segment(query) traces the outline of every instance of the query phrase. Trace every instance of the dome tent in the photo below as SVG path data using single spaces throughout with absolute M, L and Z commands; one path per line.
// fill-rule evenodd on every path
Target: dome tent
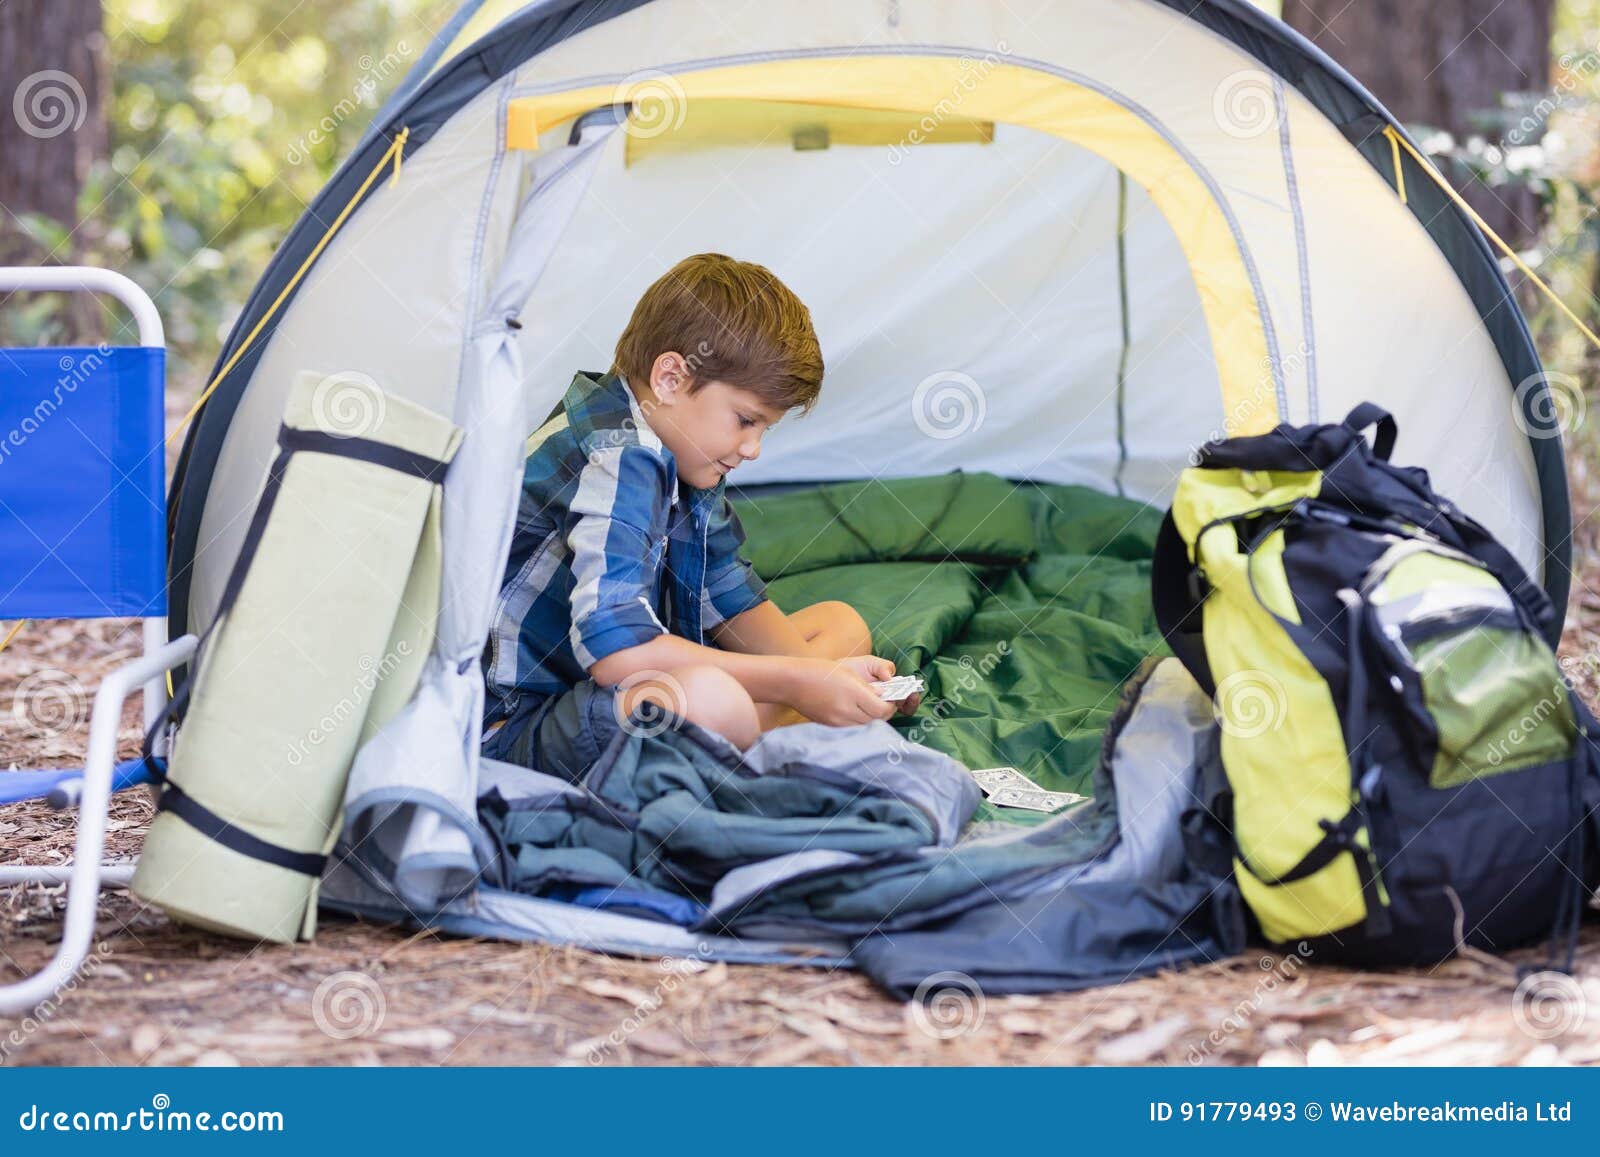
M 302 371 L 366 374 L 391 394 L 453 418 L 466 432 L 445 487 L 443 610 L 413 712 L 428 714 L 427 749 L 409 753 L 419 790 L 384 820 L 389 883 L 406 906 L 429 910 L 470 888 L 479 861 L 471 822 L 482 689 L 476 666 L 507 554 L 522 446 L 578 368 L 602 368 L 638 293 L 680 255 L 710 248 L 768 265 L 811 306 L 830 372 L 814 415 L 777 429 L 739 481 L 785 483 L 965 470 L 1097 487 L 1160 503 L 1196 444 L 1217 435 L 1341 417 L 1357 400 L 1376 399 L 1400 420 L 1399 460 L 1427 466 L 1437 486 L 1496 533 L 1563 606 L 1567 587 L 1569 516 L 1559 440 L 1548 436 L 1549 393 L 1525 326 L 1485 239 L 1398 145 L 1395 122 L 1348 74 L 1281 24 L 1233 0 L 1109 0 L 997 5 L 839 0 L 787 6 L 482 1 L 465 5 L 376 118 L 367 136 L 289 235 L 239 319 L 183 448 L 171 506 L 172 627 L 202 633 L 214 619 L 262 484 L 290 384 Z M 672 928 L 500 895 L 498 915 L 456 913 L 444 922 L 613 946 L 670 948 Z M 729 955 L 767 956 L 778 949 L 724 946 Z

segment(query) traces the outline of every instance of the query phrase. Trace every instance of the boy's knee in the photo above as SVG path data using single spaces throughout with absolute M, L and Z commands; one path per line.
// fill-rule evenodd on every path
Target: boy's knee
M 854 607 L 843 601 L 833 600 L 817 604 L 825 625 L 816 642 L 824 653 L 824 657 L 837 658 L 871 654 L 871 631 L 865 620 Z
M 754 703 L 745 689 L 732 675 L 713 666 L 691 666 L 670 672 L 662 672 L 628 689 L 625 709 L 630 712 L 639 698 L 647 699 L 667 708 L 675 714 L 723 736 L 742 750 L 750 746 L 760 734 L 759 717 Z

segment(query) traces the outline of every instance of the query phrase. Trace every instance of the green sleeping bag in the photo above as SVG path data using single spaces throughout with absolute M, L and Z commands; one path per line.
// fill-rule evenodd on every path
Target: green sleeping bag
M 1147 655 L 1168 653 L 1151 611 L 1149 560 L 1163 512 L 1140 503 L 1079 486 L 1014 483 L 992 475 L 955 473 L 940 476 L 841 483 L 777 494 L 740 497 L 734 504 L 746 534 L 746 556 L 768 583 L 769 597 L 787 613 L 818 601 L 843 600 L 859 610 L 873 631 L 874 652 L 894 660 L 900 672 L 921 674 L 929 687 L 915 715 L 893 720 L 908 738 L 943 751 L 970 767 L 1014 766 L 1048 789 L 1088 793 L 1103 733 L 1124 682 Z M 981 817 L 1035 823 L 1041 814 L 985 807 Z

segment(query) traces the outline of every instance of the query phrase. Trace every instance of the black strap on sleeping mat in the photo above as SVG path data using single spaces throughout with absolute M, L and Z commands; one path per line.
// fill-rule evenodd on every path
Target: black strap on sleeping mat
M 157 811 L 169 811 L 183 820 L 201 834 L 243 855 L 312 877 L 320 877 L 327 859 L 325 855 L 297 852 L 263 840 L 228 822 L 184 792 L 169 778 L 157 806 Z
M 282 425 L 278 435 L 279 452 L 270 466 L 267 482 L 253 515 L 213 620 L 218 622 L 234 604 L 251 565 L 281 488 L 288 461 L 295 453 L 314 452 L 349 458 L 388 468 L 435 484 L 441 482 L 449 464 L 444 461 L 370 439 L 340 436 L 317 430 L 305 430 Z
M 369 439 L 294 428 L 282 424 L 278 434 L 279 452 L 270 465 L 267 481 L 251 519 L 212 622 L 213 631 L 235 603 L 252 564 L 283 483 L 288 463 L 293 454 L 307 452 L 328 454 L 371 463 L 437 484 L 443 480 L 449 462 Z M 296 852 L 273 845 L 233 826 L 197 802 L 166 777 L 157 810 L 170 810 L 205 835 L 241 853 L 308 875 L 320 876 L 326 857 Z M 164 762 L 152 759 L 155 738 L 171 719 L 182 719 L 188 705 L 194 677 L 193 668 L 145 738 L 145 754 L 152 767 L 165 771 Z M 196 647 L 196 661 L 205 641 Z
M 286 425 L 279 428 L 278 443 L 284 453 L 314 452 L 356 459 L 378 465 L 420 478 L 431 483 L 441 482 L 449 464 L 433 457 L 365 438 L 340 436 L 319 430 L 298 429 Z

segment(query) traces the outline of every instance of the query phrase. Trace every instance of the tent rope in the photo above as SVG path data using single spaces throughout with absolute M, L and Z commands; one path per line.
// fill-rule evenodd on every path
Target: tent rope
M 0 642 L 0 651 L 3 651 L 28 622 L 29 620 L 23 619 L 17 621 L 12 628 Z
M 1389 139 L 1392 151 L 1392 163 L 1397 192 L 1402 205 L 1408 204 L 1398 135 L 1393 132 L 1391 126 L 1386 126 L 1385 134 Z
M 1600 338 L 1512 248 L 1483 219 L 1432 164 L 1407 140 L 1391 126 L 1386 126 L 1383 131 L 1397 153 L 1401 147 L 1412 156 L 1423 170 L 1446 194 L 1543 294 L 1554 305 L 1575 325 L 1596 348 L 1600 350 Z M 1405 199 L 1402 183 L 1399 191 L 1403 204 Z M 1400 167 L 1396 164 L 1396 173 L 1399 180 Z
M 167 445 L 171 444 L 201 409 L 214 391 L 238 363 L 301 280 L 392 158 L 393 173 L 389 183 L 392 188 L 400 176 L 403 151 L 409 134 L 409 126 L 402 126 L 385 152 L 268 309 L 168 436 Z

